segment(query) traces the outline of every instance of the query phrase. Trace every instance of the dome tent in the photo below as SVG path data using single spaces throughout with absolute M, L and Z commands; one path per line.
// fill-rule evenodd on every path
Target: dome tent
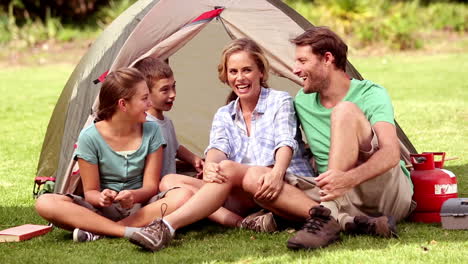
M 140 0 L 131 6 L 110 25 L 93 44 L 72 73 L 61 94 L 51 117 L 43 144 L 37 170 L 37 176 L 56 177 L 55 192 L 63 193 L 74 192 L 80 180 L 73 157 L 74 145 L 82 128 L 94 121 L 93 111 L 96 107 L 97 98 L 101 84 L 92 83 L 104 73 L 123 67 L 128 67 L 145 57 L 153 56 L 168 60 L 174 72 L 178 88 L 176 104 L 168 114 L 174 122 L 179 142 L 200 155 L 208 143 L 208 138 L 213 116 L 217 109 L 222 106 L 230 89 L 219 82 L 216 70 L 222 48 L 232 39 L 243 37 L 251 38 L 261 46 L 271 64 L 270 86 L 275 89 L 287 91 L 294 96 L 300 88 L 301 80 L 291 72 L 294 61 L 294 45 L 288 41 L 313 25 L 280 0 L 198 0 L 194 1 L 176 0 Z M 397 131 L 404 150 L 417 152 L 397 124 Z M 347 72 L 352 78 L 363 79 L 356 70 L 348 61 Z

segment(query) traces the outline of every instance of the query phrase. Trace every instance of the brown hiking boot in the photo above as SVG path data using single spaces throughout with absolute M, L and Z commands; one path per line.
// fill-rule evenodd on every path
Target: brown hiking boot
M 330 216 L 331 211 L 322 205 L 311 207 L 309 212 L 310 216 L 306 221 L 302 229 L 297 232 L 293 237 L 288 240 L 287 247 L 291 249 L 313 249 L 325 247 L 340 239 L 340 226 L 334 217 Z
M 398 237 L 396 229 L 396 225 L 393 217 L 389 216 L 374 217 L 362 216 L 354 216 L 354 222 L 350 223 L 346 223 L 345 227 L 345 231 L 352 234 L 359 235 L 365 234 L 369 235 L 378 236 L 386 238 Z
M 244 218 L 242 222 L 240 227 L 245 229 L 249 229 L 258 232 L 273 232 L 277 231 L 277 226 L 272 213 L 271 212 L 267 212 L 263 209 L 259 211 Z
M 172 236 L 169 229 L 160 218 L 159 218 L 140 230 L 132 234 L 130 238 L 130 242 L 150 251 L 157 251 L 165 247 L 169 244 L 172 239 Z

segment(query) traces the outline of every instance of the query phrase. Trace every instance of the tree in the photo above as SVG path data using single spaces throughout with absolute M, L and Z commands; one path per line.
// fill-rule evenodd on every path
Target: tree
M 15 16 L 20 20 L 28 16 L 33 18 L 37 17 L 44 19 L 48 13 L 54 17 L 58 17 L 62 19 L 62 21 L 71 20 L 82 20 L 97 11 L 102 5 L 108 5 L 110 0 L 8 0 L 0 2 L 0 8 L 7 11 L 9 7 L 13 7 Z

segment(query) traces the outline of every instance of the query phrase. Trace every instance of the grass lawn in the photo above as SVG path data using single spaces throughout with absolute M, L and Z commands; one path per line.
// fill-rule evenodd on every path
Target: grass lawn
M 448 231 L 435 224 L 403 223 L 399 225 L 400 239 L 387 240 L 370 237 L 354 237 L 343 235 L 342 241 L 325 249 L 308 252 L 287 250 L 285 244 L 291 234 L 284 232 L 273 234 L 259 234 L 243 230 L 223 228 L 203 222 L 182 230 L 170 247 L 154 254 L 141 251 L 124 239 L 105 239 L 89 243 L 73 243 L 68 232 L 58 229 L 44 236 L 20 243 L 0 243 L 0 263 L 140 263 L 144 262 L 177 263 L 193 262 L 220 263 L 226 262 L 251 263 L 465 263 L 468 250 L 468 231 Z M 459 156 L 458 160 L 447 162 L 446 167 L 457 175 L 460 196 L 468 197 L 467 127 L 468 119 L 468 53 L 454 54 L 422 55 L 400 54 L 382 57 L 350 57 L 363 76 L 385 86 L 393 98 L 397 119 L 419 151 L 446 151 L 449 156 Z M 43 137 L 52 111 L 59 94 L 74 66 L 70 65 L 50 65 L 38 67 L 2 68 L 0 72 L 0 224 L 0 229 L 27 223 L 46 224 L 34 213 L 32 194 L 33 181 Z

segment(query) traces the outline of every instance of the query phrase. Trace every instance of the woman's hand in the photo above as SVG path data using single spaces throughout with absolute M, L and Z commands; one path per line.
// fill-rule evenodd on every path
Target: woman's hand
M 119 192 L 117 196 L 115 197 L 114 201 L 119 202 L 122 208 L 127 209 L 129 209 L 133 207 L 134 203 L 134 196 L 132 192 L 128 190 L 124 190 L 120 192 Z
M 272 201 L 276 199 L 280 193 L 283 187 L 284 181 L 283 182 L 284 173 L 279 172 L 272 170 L 260 176 L 258 182 L 258 189 L 254 196 L 255 199 L 259 200 Z
M 102 207 L 107 207 L 111 206 L 117 195 L 117 192 L 109 189 L 103 189 L 105 190 L 101 191 L 99 199 L 99 205 Z
M 203 181 L 207 182 L 208 183 L 222 183 L 226 182 L 227 178 L 219 174 L 220 168 L 218 163 L 209 162 L 205 162 L 207 163 L 204 163 L 203 177 Z

